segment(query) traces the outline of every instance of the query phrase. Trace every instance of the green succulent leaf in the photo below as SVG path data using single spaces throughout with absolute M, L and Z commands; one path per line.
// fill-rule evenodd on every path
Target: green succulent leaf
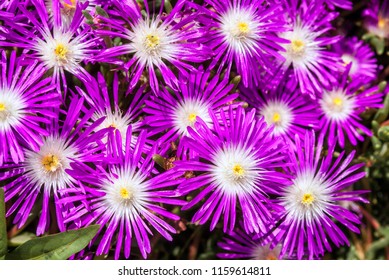
M 64 260 L 68 259 L 69 257 L 85 248 L 99 230 L 100 225 L 93 225 L 86 228 L 64 232 L 43 237 L 36 238 L 26 242 L 7 255 L 6 254 L 6 259 L 13 260 Z

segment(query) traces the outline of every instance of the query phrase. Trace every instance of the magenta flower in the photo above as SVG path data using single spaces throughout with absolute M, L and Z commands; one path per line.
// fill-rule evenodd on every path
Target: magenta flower
M 283 152 L 286 147 L 282 143 L 282 138 L 272 137 L 272 130 L 268 128 L 264 120 L 255 118 L 255 109 L 247 113 L 240 106 L 235 112 L 231 106 L 229 112 L 220 111 L 221 124 L 213 112 L 209 112 L 213 123 L 213 130 L 201 119 L 197 118 L 194 128 L 188 127 L 189 137 L 184 138 L 184 145 L 198 154 L 198 159 L 178 161 L 174 162 L 178 170 L 200 172 L 197 176 L 183 182 L 179 187 L 179 191 L 184 195 L 196 190 L 200 191 L 190 202 L 182 208 L 184 210 L 198 206 L 199 208 L 191 220 L 195 223 L 203 224 L 210 220 L 210 229 L 214 229 L 220 219 L 223 219 L 223 232 L 233 231 L 237 219 L 243 221 L 243 228 L 248 233 L 262 233 L 267 231 L 273 222 L 272 211 L 278 207 L 269 200 L 269 194 L 278 193 L 279 187 L 287 182 L 283 173 L 276 171 L 276 168 L 281 168 L 285 165 Z
M 114 8 L 110 18 L 101 18 L 101 26 L 106 25 L 111 30 L 97 30 L 98 34 L 102 36 L 118 37 L 122 39 L 122 44 L 104 50 L 94 58 L 95 61 L 112 63 L 122 65 L 128 70 L 129 80 L 129 85 L 132 90 L 138 82 L 145 70 L 147 72 L 150 86 L 154 93 L 159 91 L 159 80 L 163 80 L 165 84 L 172 88 L 177 89 L 177 85 L 178 81 L 173 69 L 177 69 L 180 73 L 188 73 L 196 70 L 190 63 L 200 63 L 210 58 L 210 52 L 206 47 L 196 42 L 199 37 L 203 35 L 201 31 L 196 25 L 197 14 L 193 12 L 189 15 L 183 12 L 186 0 L 179 0 L 171 12 L 167 15 L 161 15 L 162 7 L 158 14 L 154 15 L 152 10 L 150 10 L 146 0 L 144 4 L 148 15 L 144 17 L 138 4 L 130 6 L 118 1 L 114 2 Z M 156 70 L 161 73 L 162 79 L 157 77 Z M 121 60 L 120 56 L 125 56 L 127 63 Z
M 56 115 L 48 108 L 59 108 L 60 104 L 60 96 L 55 90 L 55 86 L 49 84 L 50 78 L 42 79 L 46 69 L 41 65 L 37 65 L 38 61 L 29 61 L 24 57 L 16 57 L 16 52 L 12 51 L 8 60 L 5 51 L 1 51 L 0 74 L 0 166 L 5 162 L 11 161 L 17 164 L 24 161 L 24 148 L 28 148 L 35 151 L 39 150 L 39 146 L 43 144 L 42 136 L 48 136 L 48 132 L 41 126 L 49 123 Z
M 364 22 L 364 26 L 368 31 L 368 32 L 377 36 L 384 39 L 389 39 L 389 2 L 386 0 L 372 0 L 368 2 L 368 6 L 363 12 Z
M 129 258 L 133 242 L 136 242 L 142 256 L 146 259 L 151 250 L 150 237 L 153 228 L 167 240 L 173 240 L 171 235 L 177 231 L 165 220 L 178 220 L 179 216 L 169 212 L 160 204 L 177 205 L 182 205 L 186 202 L 178 199 L 175 187 L 183 179 L 177 179 L 183 173 L 172 170 L 160 173 L 155 170 L 152 156 L 157 152 L 157 145 L 153 146 L 152 151 L 144 150 L 144 146 L 146 142 L 146 130 L 142 131 L 137 139 L 135 147 L 131 147 L 132 130 L 130 125 L 126 137 L 125 150 L 118 149 L 118 153 L 115 162 L 108 163 L 106 169 L 90 170 L 85 174 L 78 172 L 76 167 L 72 173 L 82 181 L 87 180 L 93 187 L 85 188 L 85 192 L 81 190 L 69 190 L 66 197 L 60 202 L 65 206 L 75 200 L 81 200 L 78 206 L 69 211 L 65 222 L 72 228 L 84 227 L 96 223 L 102 226 L 91 245 L 97 244 L 96 255 L 108 254 L 111 247 L 115 248 L 114 256 L 117 260 L 123 252 L 125 258 Z M 116 137 L 116 143 L 111 143 L 117 147 L 122 147 L 122 137 Z
M 6 31 L 0 32 L 0 36 L 5 37 L 4 41 L 0 41 L 0 46 L 13 47 L 20 48 L 27 56 L 38 60 L 48 69 L 52 70 L 53 83 L 57 85 L 58 92 L 62 88 L 67 92 L 67 83 L 64 71 L 69 72 L 82 81 L 85 82 L 89 80 L 90 76 L 89 74 L 80 63 L 88 61 L 96 50 L 95 49 L 99 44 L 99 39 L 95 37 L 90 37 L 89 27 L 80 28 L 83 18 L 82 11 L 86 5 L 77 4 L 73 20 L 69 28 L 66 29 L 62 26 L 58 8 L 56 11 L 54 23 L 51 25 L 49 19 L 49 14 L 43 2 L 38 0 L 30 0 L 31 4 L 34 6 L 34 10 L 28 10 L 24 5 L 19 4 L 20 13 L 23 17 L 18 16 L 18 21 L 14 22 L 15 18 L 3 18 Z
M 48 135 L 44 137 L 42 143 L 39 143 L 39 150 L 26 149 L 24 161 L 18 164 L 6 164 L 0 171 L 0 180 L 7 180 L 12 178 L 11 182 L 6 183 L 4 187 L 6 202 L 12 202 L 11 206 L 7 212 L 7 216 L 15 214 L 13 221 L 20 228 L 25 224 L 33 208 L 39 202 L 42 206 L 36 232 L 37 235 L 43 235 L 49 228 L 51 219 L 49 206 L 54 205 L 57 225 L 62 232 L 66 229 L 62 218 L 68 208 L 58 204 L 61 191 L 67 188 L 82 189 L 80 182 L 68 173 L 72 162 L 79 162 L 78 170 L 82 173 L 89 168 L 90 164 L 97 164 L 103 160 L 104 145 L 97 144 L 106 132 L 90 133 L 102 120 L 97 121 L 91 126 L 85 125 L 93 113 L 92 109 L 80 118 L 80 111 L 83 104 L 83 99 L 73 98 L 66 113 L 66 119 L 59 121 L 57 120 L 48 125 Z
M 362 124 L 361 113 L 370 108 L 380 108 L 384 105 L 382 103 L 384 93 L 380 92 L 378 86 L 374 86 L 360 91 L 360 87 L 361 81 L 357 80 L 347 81 L 350 65 L 347 70 L 339 77 L 340 81 L 338 85 L 327 91 L 325 91 L 318 101 L 320 113 L 319 127 L 321 128 L 320 133 L 323 136 L 327 134 L 329 145 L 337 141 L 342 149 L 345 145 L 346 138 L 354 146 L 358 145 L 356 140 L 363 141 L 364 137 L 357 131 L 359 130 L 371 137 L 373 132 Z
M 368 192 L 367 190 L 345 191 L 345 189 L 366 175 L 360 171 L 364 163 L 349 166 L 355 155 L 355 151 L 351 152 L 346 158 L 343 150 L 336 159 L 333 158 L 334 144 L 329 147 L 327 155 L 321 158 L 321 154 L 323 150 L 323 138 L 320 138 L 316 146 L 314 132 L 306 132 L 303 146 L 296 136 L 296 148 L 290 151 L 291 164 L 288 171 L 294 176 L 289 185 L 284 188 L 279 199 L 280 203 L 285 209 L 279 212 L 281 216 L 279 225 L 274 232 L 275 236 L 271 247 L 282 244 L 280 256 L 296 254 L 298 259 L 307 257 L 311 259 L 323 256 L 326 251 L 331 251 L 330 242 L 337 247 L 350 243 L 335 221 L 354 232 L 359 233 L 358 225 L 360 221 L 358 215 L 341 206 L 339 202 L 350 201 L 369 202 L 362 195 Z
M 107 87 L 107 83 L 102 74 L 98 72 L 97 79 L 91 78 L 88 83 L 84 84 L 86 91 L 79 89 L 77 90 L 86 100 L 91 108 L 93 108 L 95 112 L 91 119 L 91 124 L 104 117 L 104 121 L 100 125 L 96 127 L 96 131 L 106 128 L 113 128 L 114 132 L 112 136 L 116 137 L 116 132 L 120 132 L 121 137 L 123 137 L 123 148 L 125 148 L 127 128 L 131 125 L 133 133 L 139 134 L 142 129 L 142 120 L 139 118 L 145 101 L 149 95 L 144 93 L 145 86 L 141 87 L 133 93 L 127 90 L 126 92 L 119 92 L 119 88 L 124 81 L 120 81 L 116 72 L 113 76 L 112 89 Z M 136 137 L 135 135 L 132 136 L 133 146 L 136 144 Z M 108 142 L 109 135 L 103 139 L 104 144 Z M 126 105 L 119 106 L 119 103 L 123 103 Z
M 340 41 L 333 45 L 334 51 L 338 53 L 346 66 L 351 63 L 349 74 L 352 79 L 360 79 L 361 84 L 366 84 L 376 79 L 377 77 L 377 69 L 378 71 L 377 59 L 375 58 L 375 54 L 367 44 L 360 40 L 356 37 L 349 38 L 345 37 Z
M 301 1 L 293 1 L 287 10 L 289 12 L 288 19 L 290 30 L 279 34 L 280 37 L 290 42 L 282 45 L 287 51 L 279 53 L 284 56 L 285 60 L 280 62 L 283 70 L 287 75 L 292 74 L 292 77 L 297 80 L 303 93 L 308 93 L 312 98 L 316 98 L 323 90 L 323 88 L 327 88 L 336 83 L 336 79 L 334 75 L 338 71 L 341 64 L 340 55 L 327 49 L 327 48 L 339 40 L 341 36 L 329 37 L 325 33 L 333 28 L 330 23 L 338 14 L 334 12 L 327 12 L 325 8 L 320 1 L 309 1 L 303 0 Z M 288 77 L 281 74 L 279 77 L 271 75 L 271 79 L 277 79 Z
M 149 125 L 151 134 L 160 134 L 164 135 L 158 140 L 162 143 L 174 141 L 178 138 L 188 134 L 187 127 L 193 127 L 196 122 L 196 117 L 200 117 L 208 125 L 212 126 L 212 122 L 209 111 L 215 112 L 238 97 L 237 93 L 229 94 L 233 88 L 233 84 L 229 84 L 228 78 L 224 77 L 221 81 L 219 75 L 210 78 L 210 72 L 200 69 L 200 71 L 191 73 L 187 81 L 183 76 L 178 84 L 178 90 L 174 90 L 172 95 L 168 90 L 164 89 L 156 95 L 151 95 L 143 110 L 148 114 L 145 118 L 145 124 Z
M 304 138 L 307 129 L 317 129 L 318 127 L 319 111 L 317 110 L 317 106 L 309 97 L 302 95 L 300 91 L 294 87 L 284 82 L 276 90 L 269 93 L 262 93 L 257 90 L 244 88 L 240 88 L 246 101 L 257 110 L 257 114 L 264 117 L 264 119 L 269 126 L 273 126 L 273 135 L 277 137 L 281 137 L 288 143 L 293 145 L 296 133 L 300 138 Z
M 201 42 L 213 49 L 215 56 L 210 65 L 211 68 L 219 64 L 219 71 L 227 67 L 228 73 L 235 64 L 237 73 L 242 76 L 242 82 L 244 86 L 258 86 L 261 82 L 261 76 L 264 71 L 268 71 L 273 72 L 274 64 L 272 61 L 276 58 L 283 61 L 283 56 L 278 52 L 284 50 L 279 44 L 289 42 L 278 37 L 276 33 L 282 32 L 286 31 L 285 22 L 279 15 L 282 12 L 280 4 L 267 4 L 260 1 L 252 0 L 239 0 L 235 1 L 229 0 L 218 1 L 210 0 L 206 0 L 207 6 L 199 9 L 208 17 L 203 24 L 209 29 L 207 35 L 202 38 Z

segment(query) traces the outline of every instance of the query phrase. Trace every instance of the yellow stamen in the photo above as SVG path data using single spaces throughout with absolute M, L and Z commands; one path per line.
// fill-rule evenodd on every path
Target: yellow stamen
M 57 44 L 57 45 L 54 51 L 54 52 L 57 57 L 62 60 L 66 60 L 66 56 L 68 52 L 68 49 L 61 43 Z
M 233 167 L 233 171 L 234 175 L 236 175 L 238 177 L 242 177 L 244 175 L 245 171 L 241 165 L 239 164 L 235 164 Z
M 46 171 L 49 171 L 54 172 L 58 169 L 60 165 L 60 161 L 59 161 L 58 157 L 50 153 L 49 154 L 42 158 L 42 164 Z
M 67 2 L 63 1 L 63 5 L 65 9 L 75 9 L 76 7 L 76 0 L 68 0 Z M 70 2 L 70 5 L 69 3 Z
M 303 41 L 296 39 L 298 40 L 292 40 L 291 43 L 292 50 L 293 52 L 298 54 L 303 52 L 305 48 L 305 45 Z
M 6 108 L 5 104 L 0 102 L 0 112 L 3 111 L 7 110 L 6 109 Z
M 157 47 L 160 43 L 160 38 L 158 36 L 154 35 L 147 35 L 146 38 L 146 46 L 149 48 L 153 48 Z
M 281 120 L 281 115 L 277 112 L 275 112 L 272 119 L 273 121 L 273 123 L 279 123 Z
M 314 201 L 315 200 L 314 196 L 310 193 L 305 193 L 302 198 L 301 203 L 307 206 L 311 205 Z
M 245 34 L 247 34 L 249 31 L 249 27 L 247 23 L 245 22 L 238 22 L 237 27 L 240 33 Z
M 386 23 L 388 20 L 388 19 L 383 18 L 379 17 L 378 23 L 378 27 L 381 29 L 383 29 L 385 27 Z
M 343 102 L 343 100 L 339 97 L 335 97 L 333 100 L 333 104 L 338 107 L 342 106 Z
M 197 115 L 195 113 L 191 113 L 190 115 L 189 113 L 188 120 L 193 123 L 194 122 L 195 122 Z
M 128 200 L 132 199 L 133 195 L 131 191 L 127 190 L 127 188 L 123 187 L 121 187 L 120 192 L 120 196 L 124 199 Z
M 266 260 L 278 260 L 278 259 L 273 253 L 269 253 L 269 254 L 266 258 Z

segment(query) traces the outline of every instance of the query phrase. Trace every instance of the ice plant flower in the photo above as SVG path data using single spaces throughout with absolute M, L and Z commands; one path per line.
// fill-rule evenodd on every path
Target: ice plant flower
M 114 256 L 116 260 L 123 254 L 125 258 L 129 258 L 133 242 L 136 242 L 142 256 L 146 259 L 151 250 L 150 237 L 153 228 L 167 240 L 172 240 L 171 234 L 175 233 L 175 229 L 165 220 L 179 220 L 178 216 L 166 210 L 162 204 L 175 205 L 181 205 L 185 202 L 176 198 L 177 194 L 175 187 L 183 179 L 176 179 L 183 174 L 172 170 L 160 173 L 155 170 L 152 157 L 157 151 L 157 145 L 153 146 L 152 152 L 143 149 L 146 142 L 146 130 L 142 131 L 136 141 L 135 147 L 131 146 L 132 129 L 129 125 L 126 138 L 125 150 L 119 152 L 115 162 L 107 165 L 107 171 L 97 173 L 92 171 L 87 175 L 94 178 L 93 187 L 85 188 L 85 194 L 81 191 L 69 194 L 69 200 L 72 201 L 72 197 L 82 197 L 85 202 L 70 211 L 65 221 L 71 227 L 83 227 L 96 223 L 101 225 L 100 231 L 90 245 L 97 245 L 96 255 L 108 254 L 112 246 L 115 248 Z M 118 142 L 113 146 L 122 147 L 122 137 L 111 138 Z M 63 199 L 63 203 L 67 205 L 67 199 Z M 82 182 L 84 176 L 79 176 Z
M 181 136 L 188 135 L 187 128 L 189 126 L 194 127 L 197 116 L 210 126 L 212 126 L 212 121 L 209 112 L 210 110 L 214 112 L 224 106 L 238 97 L 238 93 L 229 94 L 235 85 L 230 84 L 226 76 L 221 80 L 219 75 L 215 75 L 214 77 L 210 77 L 210 71 L 201 70 L 190 74 L 187 80 L 182 76 L 178 84 L 178 90 L 173 90 L 174 95 L 164 88 L 156 95 L 151 95 L 149 99 L 145 101 L 146 105 L 143 109 L 147 114 L 145 118 L 145 122 L 150 128 L 150 133 L 155 134 L 164 133 L 160 139 L 161 143 L 174 141 Z
M 375 54 L 367 44 L 360 40 L 356 37 L 349 38 L 345 37 L 342 40 L 335 44 L 333 46 L 334 51 L 340 54 L 343 62 L 344 66 L 346 66 L 351 63 L 349 74 L 352 79 L 360 79 L 362 84 L 366 84 L 376 79 L 377 72 L 378 68 L 377 63 L 377 59 L 375 58 Z
M 357 226 L 360 222 L 359 216 L 338 204 L 343 201 L 350 201 L 369 202 L 363 196 L 368 190 L 345 191 L 345 189 L 366 175 L 361 170 L 364 163 L 349 166 L 355 155 L 355 150 L 346 156 L 343 150 L 335 160 L 333 156 L 335 144 L 330 146 L 325 156 L 321 158 L 323 150 L 323 137 L 319 138 L 317 145 L 315 145 L 315 136 L 313 132 L 307 132 L 303 145 L 296 136 L 296 148 L 290 151 L 291 164 L 288 171 L 293 175 L 293 179 L 283 190 L 279 200 L 284 209 L 280 213 L 281 217 L 279 226 L 275 230 L 272 246 L 281 243 L 282 247 L 280 258 L 286 254 L 291 255 L 295 254 L 298 259 L 307 258 L 311 259 L 321 257 L 327 252 L 331 251 L 330 242 L 336 246 L 349 245 L 349 241 L 336 222 L 356 233 L 360 232 Z
M 270 249 L 270 244 L 263 245 L 261 241 L 256 238 L 255 234 L 247 234 L 246 232 L 239 229 L 236 230 L 223 237 L 222 241 L 217 243 L 218 247 L 223 248 L 223 252 L 217 254 L 218 257 L 224 259 L 240 259 L 263 260 L 275 260 L 279 259 L 279 255 L 281 250 L 282 245 L 277 245 L 274 249 Z
M 358 130 L 371 137 L 373 132 L 362 124 L 361 113 L 370 108 L 380 108 L 384 105 L 382 103 L 384 93 L 379 91 L 379 86 L 375 86 L 359 91 L 361 82 L 357 79 L 350 82 L 347 79 L 350 65 L 347 70 L 339 78 L 339 84 L 330 90 L 325 90 L 323 94 L 318 101 L 319 105 L 320 115 L 319 120 L 320 134 L 328 136 L 328 142 L 331 144 L 337 141 L 342 149 L 345 145 L 346 138 L 353 146 L 357 145 L 357 140 L 362 141 L 364 138 Z
M 337 7 L 347 10 L 352 10 L 352 1 L 346 0 L 324 0 L 324 1 L 330 9 L 334 10 Z
M 313 98 L 320 94 L 323 88 L 329 88 L 331 84 L 337 83 L 334 74 L 338 71 L 341 64 L 339 54 L 328 50 L 327 47 L 338 41 L 340 36 L 328 37 L 324 34 L 332 28 L 330 21 L 336 17 L 338 13 L 326 11 L 321 1 L 310 1 L 302 0 L 300 1 L 293 1 L 288 9 L 288 21 L 290 25 L 290 31 L 279 33 L 280 37 L 290 41 L 289 43 L 281 44 L 286 50 L 286 52 L 281 52 L 285 59 L 284 61 L 280 61 L 283 70 L 287 74 L 292 73 L 293 77 L 297 80 L 303 93 L 308 93 Z M 286 78 L 282 75 L 279 75 L 280 78 Z M 278 77 L 271 76 L 272 80 Z
M 268 197 L 269 194 L 276 193 L 280 186 L 285 183 L 284 175 L 274 169 L 284 166 L 284 156 L 282 152 L 285 148 L 282 142 L 282 138 L 272 138 L 272 132 L 263 119 L 257 119 L 254 109 L 247 113 L 240 106 L 234 111 L 231 106 L 227 113 L 220 111 L 220 122 L 213 112 L 209 112 L 214 127 L 212 131 L 203 120 L 197 118 L 194 128 L 188 126 L 189 136 L 185 138 L 185 145 L 198 154 L 198 158 L 190 160 L 174 161 L 178 170 L 201 172 L 193 178 L 184 181 L 179 187 L 179 191 L 184 195 L 196 190 L 200 192 L 187 204 L 181 209 L 185 210 L 198 206 L 199 208 L 191 219 L 195 223 L 203 224 L 210 220 L 210 229 L 213 230 L 223 215 L 223 228 L 224 232 L 232 231 L 235 226 L 236 219 L 243 220 L 243 228 L 248 233 L 257 233 L 266 232 L 272 223 L 272 211 L 277 208 Z
M 218 1 L 210 0 L 206 0 L 207 5 L 202 11 L 209 15 L 209 20 L 204 23 L 209 29 L 208 34 L 201 39 L 202 42 L 214 50 L 215 56 L 211 63 L 210 68 L 219 64 L 219 72 L 226 66 L 229 72 L 235 64 L 238 74 L 242 76 L 242 82 L 244 86 L 259 86 L 261 79 L 261 73 L 264 71 L 273 71 L 273 66 L 272 59 L 275 57 L 282 61 L 283 57 L 278 52 L 284 49 L 280 46 L 280 42 L 284 43 L 288 42 L 279 38 L 276 33 L 286 31 L 284 19 L 278 15 L 281 13 L 281 5 L 271 5 L 255 0 L 240 0 L 236 1 L 228 0 Z
M 11 179 L 4 187 L 5 195 L 5 201 L 12 204 L 7 212 L 7 216 L 14 215 L 13 223 L 20 228 L 25 224 L 32 211 L 33 207 L 39 207 L 37 203 L 42 203 L 36 234 L 42 236 L 50 227 L 50 205 L 54 206 L 57 225 L 60 231 L 66 230 L 62 219 L 67 208 L 57 203 L 60 196 L 60 191 L 67 188 L 83 188 L 77 180 L 66 172 L 72 162 L 79 162 L 78 172 L 83 173 L 83 169 L 88 169 L 87 165 L 97 164 L 103 160 L 102 153 L 104 146 L 96 143 L 102 136 L 103 131 L 96 133 L 90 133 L 102 120 L 95 123 L 91 126 L 85 125 L 93 113 L 92 110 L 80 118 L 80 110 L 83 105 L 83 99 L 74 98 L 69 105 L 65 119 L 57 120 L 48 125 L 48 134 L 39 145 L 39 150 L 25 149 L 25 161 L 18 164 L 5 164 L 0 173 L 0 180 Z
M 90 107 L 94 108 L 95 112 L 92 117 L 91 121 L 92 123 L 104 117 L 104 121 L 96 128 L 96 131 L 105 128 L 114 128 L 114 133 L 112 134 L 115 138 L 115 132 L 119 131 L 121 136 L 123 139 L 123 149 L 125 146 L 126 140 L 125 140 L 127 128 L 131 124 L 133 133 L 139 134 L 141 130 L 142 122 L 140 115 L 142 111 L 141 107 L 150 94 L 144 92 L 144 87 L 141 87 L 133 93 L 128 91 L 121 93 L 118 88 L 122 85 L 116 72 L 113 76 L 112 90 L 108 89 L 107 83 L 102 74 L 98 72 L 97 79 L 91 78 L 89 82 L 85 83 L 86 91 L 79 89 L 79 93 L 84 96 Z M 136 135 L 132 136 L 133 145 L 135 145 L 136 139 Z M 102 140 L 106 145 L 109 135 Z M 127 104 L 123 106 L 118 105 L 121 103 Z
M 293 144 L 295 135 L 299 135 L 300 138 L 304 138 L 305 133 L 307 129 L 317 129 L 318 125 L 319 111 L 317 110 L 317 106 L 309 97 L 302 95 L 299 89 L 295 87 L 290 87 L 287 83 L 283 83 L 283 85 L 278 87 L 276 90 L 268 93 L 262 93 L 255 89 L 241 88 L 244 98 L 252 107 L 256 108 L 258 116 L 263 116 L 267 124 L 274 127 L 273 132 L 274 136 L 284 138 L 286 142 Z
M 45 5 L 49 15 L 50 20 L 54 22 L 54 16 L 53 5 L 55 2 L 59 2 L 58 8 L 60 9 L 59 12 L 61 17 L 61 21 L 62 27 L 65 30 L 69 28 L 72 22 L 75 15 L 76 8 L 78 3 L 84 3 L 88 1 L 88 5 L 83 9 L 87 10 L 91 10 L 95 4 L 96 0 L 45 0 Z
M 43 79 L 43 76 L 46 70 L 42 65 L 37 65 L 38 61 L 26 61 L 25 57 L 17 57 L 15 51 L 12 51 L 8 60 L 5 51 L 0 51 L 0 139 L 0 166 L 5 162 L 11 161 L 17 164 L 24 161 L 24 148 L 28 148 L 36 151 L 43 142 L 41 136 L 47 136 L 48 134 L 42 127 L 53 119 L 56 115 L 48 108 L 59 108 L 60 104 L 60 97 L 55 90 L 55 86 L 50 85 L 50 78 Z
M 80 26 L 83 20 L 82 11 L 86 6 L 79 3 L 76 8 L 73 20 L 69 28 L 65 30 L 62 25 L 58 9 L 53 25 L 50 25 L 48 12 L 42 1 L 36 0 L 29 1 L 35 6 L 34 11 L 27 10 L 23 5 L 19 5 L 19 9 L 28 20 L 28 24 L 18 22 L 14 24 L 10 18 L 4 18 L 4 25 L 8 32 L 0 33 L 0 35 L 5 37 L 6 41 L 0 41 L 0 46 L 18 47 L 23 50 L 26 55 L 32 58 L 37 59 L 46 67 L 52 70 L 53 83 L 57 84 L 58 91 L 63 88 L 66 93 L 67 85 L 65 75 L 65 71 L 69 72 L 79 79 L 84 82 L 88 80 L 90 76 L 80 63 L 89 59 L 95 51 L 94 48 L 98 45 L 99 39 L 95 37 L 91 37 L 89 31 L 89 27 L 85 26 L 80 30 Z M 62 81 L 62 87 L 60 86 Z
M 368 31 L 370 33 L 384 39 L 389 39 L 389 2 L 386 0 L 381 1 L 379 0 L 372 0 L 368 2 L 368 6 L 363 12 L 364 22 L 364 26 Z
M 211 57 L 208 48 L 196 42 L 197 38 L 203 35 L 200 29 L 196 27 L 196 13 L 194 12 L 189 15 L 182 13 L 185 2 L 184 0 L 179 0 L 171 12 L 167 15 L 163 16 L 160 12 L 155 14 L 150 10 L 146 0 L 144 3 L 147 15 L 143 16 L 139 5 L 128 6 L 118 1 L 114 2 L 115 14 L 109 18 L 101 18 L 101 25 L 106 24 L 109 30 L 102 29 L 97 31 L 101 36 L 112 36 L 121 38 L 123 43 L 117 46 L 103 50 L 103 51 L 93 59 L 99 62 L 107 62 L 117 64 L 124 64 L 117 56 L 126 56 L 128 61 L 124 66 L 128 71 L 130 88 L 134 88 L 145 70 L 148 75 L 149 83 L 151 88 L 154 92 L 158 91 L 160 80 L 163 80 L 170 88 L 177 88 L 177 78 L 173 71 L 176 69 L 181 73 L 193 72 L 196 69 L 188 63 L 200 63 Z M 158 80 L 156 73 L 157 68 L 163 78 Z M 114 17 L 118 14 L 118 18 Z

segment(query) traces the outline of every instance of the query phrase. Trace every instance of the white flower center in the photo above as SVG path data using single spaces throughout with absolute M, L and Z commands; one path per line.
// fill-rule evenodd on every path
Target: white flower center
M 21 119 L 25 113 L 25 103 L 22 99 L 19 94 L 9 90 L 0 88 L 0 131 L 5 131 L 18 124 L 19 124 Z
M 307 171 L 299 173 L 293 181 L 293 185 L 287 188 L 287 192 L 282 201 L 282 203 L 286 210 L 290 218 L 310 221 L 319 217 L 323 214 L 330 200 L 330 191 L 327 187 L 327 184 L 312 172 Z
M 292 110 L 288 106 L 288 105 L 279 101 L 270 101 L 265 105 L 264 105 L 260 111 L 260 114 L 263 115 L 265 120 L 268 125 L 274 125 L 274 135 L 278 135 L 287 133 L 288 129 L 292 122 L 294 117 Z
M 338 90 L 329 92 L 325 91 L 323 94 L 322 98 L 319 102 L 322 110 L 327 117 L 335 121 L 347 119 L 353 111 L 354 105 L 354 98 L 351 96 L 345 94 L 344 92 Z
M 290 41 L 290 43 L 281 45 L 286 49 L 286 52 L 279 53 L 285 57 L 286 61 L 286 65 L 294 64 L 293 65 L 294 68 L 298 68 L 306 66 L 309 63 L 316 60 L 317 52 L 320 49 L 314 39 L 315 39 L 317 35 L 309 30 L 306 26 L 302 26 L 301 23 L 296 23 L 292 31 L 285 32 L 280 34 L 280 37 L 286 39 Z
M 72 38 L 72 33 L 68 32 L 63 33 L 62 31 L 54 29 L 54 36 L 48 31 L 44 33 L 44 40 L 40 39 L 37 39 L 37 42 L 34 48 L 38 53 L 41 59 L 47 67 L 56 69 L 57 72 L 59 68 L 63 68 L 71 73 L 77 69 L 79 62 L 85 59 L 85 50 L 84 52 L 85 44 L 79 41 L 82 40 L 78 37 Z
M 176 57 L 177 52 L 176 43 L 178 40 L 177 36 L 174 32 L 171 27 L 163 23 L 162 24 L 158 18 L 154 20 L 140 20 L 137 25 L 133 27 L 133 31 L 128 30 L 128 38 L 132 41 L 129 45 L 129 51 L 135 53 L 135 55 L 139 60 L 142 65 L 158 65 L 162 63 L 162 59 L 170 59 Z
M 41 147 L 39 152 L 26 151 L 26 171 L 29 175 L 32 181 L 39 187 L 43 185 L 46 188 L 55 191 L 60 188 L 64 188 L 74 180 L 64 171 L 70 167 L 70 160 L 76 158 L 75 149 L 72 147 L 67 145 L 64 140 L 58 137 L 49 136 L 45 139 L 43 144 Z
M 342 60 L 344 64 L 344 66 L 346 66 L 352 62 L 349 74 L 352 75 L 356 73 L 358 69 L 358 63 L 357 59 L 353 56 L 349 54 L 343 54 L 341 57 Z
M 196 121 L 197 116 L 201 118 L 205 123 L 209 124 L 213 123 L 211 119 L 208 112 L 208 106 L 204 103 L 199 100 L 193 100 L 185 100 L 181 103 L 178 103 L 177 107 L 174 110 L 173 117 L 174 125 L 179 131 L 182 135 L 188 135 L 187 128 L 189 126 L 193 127 L 193 126 Z
M 213 167 L 211 171 L 218 187 L 225 193 L 235 195 L 244 193 L 247 194 L 251 194 L 256 187 L 256 183 L 260 178 L 260 174 L 261 170 L 257 167 L 257 162 L 251 154 L 250 151 L 239 147 L 228 147 L 221 150 L 213 156 Z
M 129 114 L 124 114 L 123 116 L 123 113 L 119 111 L 112 112 L 112 111 L 108 109 L 104 115 L 100 112 L 94 114 L 92 118 L 95 121 L 103 117 L 105 117 L 104 121 L 96 128 L 96 131 L 100 130 L 100 129 L 112 127 L 119 131 L 121 135 L 123 144 L 125 145 L 126 139 L 126 134 L 129 124 L 130 126 L 131 121 L 130 116 Z M 107 137 L 103 138 L 103 143 L 107 143 Z
M 123 167 L 120 169 L 116 169 L 112 170 L 117 176 L 112 175 L 103 185 L 106 195 L 104 198 L 104 202 L 109 210 L 117 217 L 128 218 L 132 212 L 141 210 L 147 199 L 147 184 L 144 178 L 132 169 Z
M 259 23 L 255 19 L 254 13 L 250 10 L 240 9 L 235 7 L 231 7 L 228 11 L 220 16 L 221 32 L 225 39 L 224 39 L 235 51 L 239 51 L 244 53 L 255 45 L 255 40 L 259 38 L 257 31 L 259 27 Z

